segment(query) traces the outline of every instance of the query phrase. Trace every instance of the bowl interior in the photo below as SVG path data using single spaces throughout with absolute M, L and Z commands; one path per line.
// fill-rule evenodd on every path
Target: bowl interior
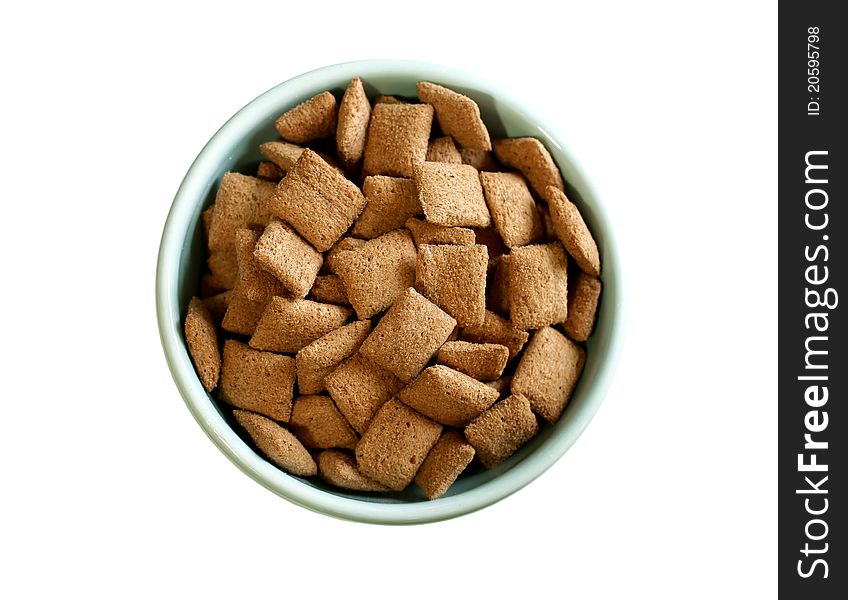
M 246 106 L 213 137 L 192 166 L 175 199 L 164 231 L 157 277 L 157 300 L 162 340 L 172 373 L 188 406 L 212 440 L 246 473 L 273 491 L 311 509 L 346 518 L 383 522 L 411 522 L 439 520 L 481 508 L 508 495 L 538 476 L 560 456 L 581 433 L 602 400 L 617 358 L 621 330 L 618 261 L 607 218 L 586 180 L 568 154 L 533 115 L 517 106 L 507 95 L 470 76 L 434 65 L 401 61 L 364 61 L 328 67 L 306 74 L 273 88 Z M 466 94 L 477 102 L 492 137 L 536 136 L 545 143 L 563 173 L 569 196 L 580 208 L 597 241 L 604 262 L 603 289 L 596 330 L 588 342 L 585 370 L 570 402 L 558 423 L 541 427 L 539 434 L 508 460 L 490 471 L 481 468 L 465 473 L 443 498 L 430 502 L 414 484 L 406 492 L 390 495 L 375 495 L 341 491 L 315 479 L 298 478 L 276 469 L 236 434 L 230 408 L 223 407 L 203 390 L 194 372 L 182 335 L 182 323 L 189 300 L 197 292 L 205 258 L 200 212 L 214 201 L 218 181 L 227 170 L 253 175 L 261 158 L 257 148 L 265 141 L 280 139 L 272 123 L 279 114 L 317 93 L 329 89 L 340 98 L 349 80 L 359 74 L 370 97 L 381 94 L 416 98 L 415 82 L 428 79 Z

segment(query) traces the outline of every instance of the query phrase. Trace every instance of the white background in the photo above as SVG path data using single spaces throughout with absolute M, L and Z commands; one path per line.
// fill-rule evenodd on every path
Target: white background
M 44 597 L 391 597 L 399 594 L 433 598 L 770 598 L 776 591 L 776 286 L 777 9 L 766 2 L 515 2 L 510 4 L 449 2 L 277 2 L 260 3 L 151 4 L 21 3 L 0 10 L 2 62 L 2 203 L 3 324 L 0 529 L 0 597 Z M 593 178 L 615 221 L 628 272 L 629 333 L 618 375 L 604 405 L 581 439 L 551 470 L 523 491 L 479 513 L 435 525 L 395 528 L 341 522 L 296 507 L 266 491 L 232 466 L 194 422 L 170 379 L 156 332 L 153 289 L 156 253 L 165 216 L 182 177 L 203 144 L 229 116 L 259 93 L 301 72 L 332 63 L 380 56 L 441 62 L 502 84 L 565 132 L 567 145 Z

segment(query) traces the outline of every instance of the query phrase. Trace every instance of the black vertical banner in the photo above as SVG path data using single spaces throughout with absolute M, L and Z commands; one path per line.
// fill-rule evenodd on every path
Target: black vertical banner
M 781 597 L 813 599 L 848 598 L 848 534 L 845 530 L 848 496 L 848 472 L 846 468 L 848 440 L 848 364 L 846 318 L 848 304 L 846 239 L 848 235 L 848 152 L 848 131 L 844 114 L 848 110 L 846 45 L 848 25 L 836 15 L 843 7 L 840 2 L 795 2 L 779 4 L 779 357 L 779 584 Z

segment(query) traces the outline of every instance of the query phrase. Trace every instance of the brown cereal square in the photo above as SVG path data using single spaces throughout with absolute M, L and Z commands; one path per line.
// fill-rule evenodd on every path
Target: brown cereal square
M 414 177 L 423 211 L 428 222 L 446 226 L 488 227 L 491 221 L 477 170 L 468 165 L 427 162 L 423 162 L 415 166 Z
M 473 100 L 459 93 L 439 85 L 428 82 L 418 82 L 417 87 L 418 96 L 421 101 L 433 105 L 440 127 L 444 133 L 453 137 L 461 146 L 485 151 L 493 149 L 487 127 L 481 117 L 479 108 Z
M 519 247 L 512 250 L 509 259 L 509 306 L 511 322 L 519 329 L 537 329 L 548 325 L 565 321 L 567 314 L 567 259 L 562 244 L 555 242 L 550 244 Z
M 411 231 L 417 248 L 424 244 L 448 244 L 470 246 L 475 245 L 475 234 L 474 230 L 468 228 L 454 227 L 447 227 L 430 223 L 414 218 L 410 218 L 405 223 L 406 228 Z
M 351 314 L 351 309 L 302 299 L 292 299 L 275 296 L 270 301 L 261 317 L 249 342 L 252 348 L 274 352 L 295 353 L 308 344 L 329 332 L 342 326 Z
M 345 325 L 326 334 L 309 344 L 297 352 L 296 359 L 298 386 L 301 394 L 315 394 L 325 389 L 324 379 L 335 370 L 338 365 L 357 351 L 371 330 L 370 321 L 358 321 Z
M 270 221 L 269 202 L 274 192 L 275 184 L 261 179 L 228 171 L 222 178 L 216 196 L 215 207 L 210 224 L 208 241 L 210 252 L 232 249 L 234 254 L 236 231 L 243 228 L 263 227 Z
M 487 310 L 484 317 L 483 323 L 479 326 L 463 328 L 460 332 L 460 339 L 471 342 L 500 344 L 506 346 L 509 350 L 509 360 L 513 359 L 521 350 L 529 339 L 528 332 L 516 328 L 507 320 L 492 312 Z
M 323 257 L 298 235 L 293 228 L 281 221 L 274 219 L 268 225 L 256 244 L 253 254 L 257 263 L 266 271 L 274 276 L 288 292 L 297 297 L 305 297 L 311 288 L 323 263 Z
M 363 191 L 368 203 L 351 230 L 352 235 L 367 239 L 372 239 L 393 230 L 402 228 L 407 220 L 421 212 L 421 208 L 414 182 L 410 179 L 392 177 L 378 175 L 366 177 L 363 186 Z
M 393 374 L 365 358 L 360 354 L 355 354 L 325 378 L 326 388 L 342 413 L 357 432 L 363 433 L 377 409 L 396 394 L 403 386 L 402 382 Z
M 486 279 L 488 258 L 486 247 L 481 245 L 469 246 L 443 245 L 421 245 L 419 250 L 415 273 L 416 288 L 428 299 L 456 319 L 460 327 L 474 326 L 482 323 L 486 307 Z
M 528 345 L 519 363 L 511 383 L 511 393 L 524 395 L 529 399 L 532 409 L 550 423 L 554 423 L 558 420 L 569 400 L 582 372 L 585 361 L 585 350 L 567 337 L 549 326 L 538 330 Z
M 563 191 L 553 187 L 548 187 L 545 191 L 544 197 L 548 204 L 551 219 L 557 235 L 569 253 L 575 260 L 582 271 L 595 277 L 599 277 L 601 272 L 601 265 L 598 247 L 579 210 L 567 197 Z
M 325 91 L 301 103 L 280 116 L 275 123 L 275 127 L 282 137 L 288 141 L 300 144 L 332 136 L 336 130 L 337 112 L 337 103 L 335 98 L 330 92 Z
M 309 453 L 292 433 L 277 423 L 258 414 L 242 410 L 235 410 L 233 413 L 237 421 L 245 430 L 262 453 L 274 464 L 285 471 L 301 476 L 312 476 L 317 474 L 317 466 Z
M 402 293 L 415 282 L 416 264 L 416 250 L 410 233 L 405 229 L 398 229 L 371 240 L 352 250 L 341 252 L 336 257 L 334 267 L 345 286 L 347 297 L 360 319 L 369 318 L 389 308 Z
M 357 467 L 354 457 L 343 451 L 330 449 L 320 453 L 317 458 L 319 474 L 326 482 L 341 488 L 355 491 L 368 492 L 388 492 L 389 488 L 363 475 Z
M 314 284 L 310 292 L 311 299 L 320 302 L 347 306 L 350 305 L 344 285 L 340 277 L 334 274 L 317 276 Z
M 347 169 L 354 169 L 362 159 L 365 149 L 366 137 L 371 114 L 371 106 L 360 78 L 354 77 L 345 90 L 338 112 L 338 123 L 336 131 L 336 146 L 339 157 Z
M 475 343 L 464 341 L 451 341 L 445 343 L 439 350 L 437 356 L 437 362 L 452 368 L 478 380 L 485 382 L 498 379 L 502 374 L 509 358 L 509 349 L 501 344 Z
M 426 162 L 435 162 L 459 164 L 463 163 L 461 154 L 457 148 L 452 137 L 448 136 L 432 139 L 429 145 L 426 157 Z
M 564 183 L 560 172 L 552 157 L 540 140 L 530 137 L 523 138 L 512 138 L 496 140 L 494 144 L 494 151 L 499 161 L 505 166 L 517 169 L 522 173 L 538 196 L 543 197 L 545 188 L 551 185 L 561 190 L 564 189 Z
M 435 365 L 426 369 L 411 383 L 399 392 L 398 398 L 403 402 L 422 414 L 444 425 L 459 427 L 464 426 L 494 403 L 498 397 L 497 391 L 467 375 L 443 365 Z
M 421 464 L 440 437 L 442 426 L 423 416 L 396 399 L 392 399 L 385 403 L 374 416 L 369 426 L 356 446 L 355 453 L 360 472 L 396 491 L 402 490 L 412 482 Z
M 602 286 L 600 279 L 579 271 L 569 284 L 568 297 L 568 315 L 563 327 L 568 336 L 579 342 L 584 342 L 591 336 Z
M 374 106 L 368 131 L 363 170 L 367 175 L 385 175 L 401 177 L 413 177 L 413 167 L 425 161 L 433 116 L 433 107 L 427 104 L 399 104 L 379 103 Z
M 408 288 L 398 299 L 381 320 L 360 348 L 362 355 L 395 374 L 401 381 L 408 382 L 417 376 L 431 358 L 452 333 L 456 324 L 456 320 L 417 292 L 412 288 Z
M 237 294 L 245 296 L 250 301 L 264 301 L 272 296 L 282 294 L 284 289 L 280 281 L 262 267 L 254 256 L 254 250 L 261 234 L 256 231 L 248 229 L 241 229 L 236 232 L 236 250 L 239 270 L 238 279 L 234 288 Z
M 271 212 L 290 224 L 310 243 L 320 252 L 326 251 L 345 233 L 362 211 L 367 202 L 359 188 L 332 167 L 312 150 L 305 149 L 292 170 L 277 186 L 269 205 Z
M 476 451 L 476 455 L 487 468 L 492 468 L 510 456 L 534 436 L 538 430 L 538 424 L 527 398 L 519 394 L 512 395 L 487 410 L 465 428 L 465 437 Z
M 231 245 L 217 250 L 211 250 L 207 259 L 207 266 L 216 285 L 220 288 L 225 290 L 234 288 L 239 277 L 238 262 L 235 240 L 235 232 L 233 232 L 233 237 Z
M 224 346 L 219 395 L 223 401 L 233 406 L 259 413 L 277 421 L 287 422 L 290 416 L 295 378 L 295 360 L 291 357 L 255 350 L 240 342 L 233 340 L 226 340 Z
M 359 437 L 329 397 L 322 395 L 305 395 L 296 399 L 293 406 L 289 424 L 292 431 L 306 448 L 342 448 L 353 449 L 358 441 Z
M 541 241 L 544 235 L 543 226 L 536 205 L 522 176 L 516 173 L 495 173 L 485 172 L 480 174 L 481 181 L 486 201 L 496 228 L 506 246 L 510 247 L 523 246 Z
M 443 496 L 472 460 L 475 454 L 474 448 L 466 442 L 462 435 L 454 431 L 446 431 L 430 452 L 415 477 L 415 481 L 424 492 L 428 499 L 434 499 Z
M 213 318 L 203 301 L 194 296 L 190 302 L 184 325 L 185 336 L 190 355 L 195 365 L 198 376 L 205 390 L 209 393 L 217 386 L 221 363 L 216 330 Z

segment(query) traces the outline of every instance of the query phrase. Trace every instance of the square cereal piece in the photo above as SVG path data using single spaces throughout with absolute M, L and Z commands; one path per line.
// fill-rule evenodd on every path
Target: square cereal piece
M 319 474 L 326 482 L 341 488 L 355 491 L 368 492 L 388 492 L 389 488 L 363 475 L 357 467 L 354 457 L 344 451 L 330 449 L 320 452 L 317 458 Z
M 428 82 L 418 82 L 417 87 L 418 97 L 423 102 L 433 105 L 440 127 L 444 133 L 453 137 L 461 146 L 486 151 L 492 149 L 489 133 L 481 117 L 479 107 L 472 99 L 442 86 Z
M 437 362 L 457 370 L 479 381 L 487 382 L 498 379 L 502 374 L 509 358 L 509 350 L 505 345 L 484 343 L 475 343 L 464 341 L 451 341 L 444 344 L 439 350 L 437 356 Z
M 550 423 L 554 423 L 558 420 L 569 400 L 582 372 L 586 354 L 584 349 L 551 327 L 545 327 L 536 332 L 520 360 L 511 384 L 511 393 L 524 395 L 529 399 L 532 409 Z
M 233 249 L 234 253 L 236 231 L 243 228 L 263 227 L 270 221 L 269 203 L 275 188 L 275 183 L 236 173 L 228 172 L 222 177 L 216 196 L 215 207 L 210 224 L 208 241 L 210 251 Z
M 471 246 L 475 244 L 475 234 L 474 230 L 468 228 L 454 227 L 447 227 L 430 223 L 414 218 L 410 218 L 405 222 L 406 228 L 410 230 L 412 234 L 417 248 L 424 244 L 449 244 L 456 245 Z
M 399 392 L 398 399 L 422 414 L 444 425 L 456 427 L 463 427 L 494 403 L 498 397 L 497 391 L 467 375 L 443 365 L 435 365 L 426 369 L 411 383 Z
M 487 307 L 497 313 L 507 316 L 509 312 L 509 255 L 503 255 L 495 258 L 494 274 L 491 280 L 487 297 Z
M 506 375 L 497 379 L 497 380 L 485 382 L 486 385 L 494 389 L 498 392 L 499 396 L 504 394 L 508 390 L 511 383 L 512 377 L 511 375 Z
M 416 250 L 410 233 L 405 229 L 399 229 L 368 241 L 355 249 L 339 253 L 335 259 L 334 268 L 344 284 L 348 299 L 360 319 L 369 318 L 389 308 L 402 293 L 415 282 L 416 264 Z
M 460 149 L 460 154 L 462 159 L 462 163 L 470 165 L 482 172 L 485 171 L 494 172 L 500 170 L 500 166 L 495 159 L 493 153 L 489 151 L 482 151 L 464 147 Z
M 257 242 L 253 251 L 256 262 L 266 271 L 274 276 L 288 292 L 297 297 L 305 297 L 311 288 L 323 263 L 323 256 L 316 251 L 295 232 L 293 228 L 281 221 L 274 219 L 269 224 Z
M 572 277 L 569 285 L 568 296 L 568 315 L 566 320 L 563 324 L 563 328 L 568 336 L 579 342 L 584 342 L 591 336 L 594 326 L 599 298 L 601 293 L 602 285 L 600 280 L 579 270 L 576 277 Z
M 237 294 L 245 296 L 250 301 L 264 301 L 272 296 L 282 294 L 284 290 L 282 284 L 259 264 L 254 255 L 254 250 L 260 237 L 260 232 L 248 229 L 241 229 L 236 232 L 236 249 L 239 271 L 235 289 Z
M 550 212 L 547 205 L 543 203 L 538 203 L 537 207 L 543 226 L 545 234 L 545 240 L 549 242 L 558 240 L 559 239 L 556 233 L 550 214 Z
M 366 137 L 371 114 L 371 106 L 360 78 L 355 76 L 349 84 L 346 89 L 339 107 L 336 135 L 336 146 L 339 157 L 347 169 L 351 170 L 355 168 L 362 159 L 365 149 Z
M 537 329 L 548 325 L 565 321 L 567 314 L 567 259 L 562 245 L 557 242 L 549 244 L 519 247 L 512 250 L 509 259 L 509 302 L 510 318 L 514 326 L 520 329 Z
M 346 308 L 302 299 L 292 299 L 275 296 L 270 301 L 261 317 L 249 342 L 250 346 L 257 349 L 285 353 L 294 353 L 325 334 L 344 325 L 352 311 Z
M 282 137 L 288 141 L 300 144 L 332 136 L 335 132 L 337 117 L 337 105 L 335 97 L 329 91 L 325 91 L 301 103 L 280 116 L 275 122 L 275 127 Z
M 326 251 L 345 233 L 362 211 L 367 201 L 358 187 L 338 172 L 312 150 L 305 149 L 292 170 L 277 186 L 269 205 L 271 212 L 290 224 L 310 243 L 320 252 Z
M 452 333 L 456 324 L 456 320 L 413 289 L 409 287 L 384 316 L 360 348 L 361 354 L 394 374 L 402 381 L 409 382 L 418 375 L 438 349 Z
M 278 421 L 288 422 L 290 416 L 295 378 L 295 360 L 291 357 L 255 350 L 240 342 L 233 340 L 226 340 L 224 346 L 219 395 L 223 401 L 233 406 L 258 413 Z
M 433 107 L 427 104 L 400 104 L 378 103 L 373 107 L 367 138 L 363 169 L 367 175 L 385 175 L 401 177 L 413 177 L 413 167 L 425 161 L 433 116 Z
M 310 298 L 315 301 L 346 306 L 350 305 L 344 285 L 340 277 L 334 274 L 317 276 L 310 293 Z
M 396 491 L 401 491 L 412 482 L 421 464 L 440 437 L 442 426 L 421 415 L 394 398 L 385 403 L 377 412 L 356 447 L 355 453 L 360 472 Z
M 547 187 L 544 197 L 548 203 L 551 220 L 556 234 L 582 271 L 599 278 L 601 271 L 600 257 L 597 245 L 579 210 L 567 197 L 562 191 L 553 187 Z
M 487 310 L 484 317 L 483 323 L 479 326 L 463 328 L 460 332 L 460 339 L 471 342 L 500 344 L 506 346 L 509 350 L 509 360 L 513 359 L 521 350 L 529 339 L 528 332 L 516 328 L 507 320 L 492 312 Z
M 463 164 L 462 157 L 454 142 L 453 138 L 449 136 L 445 136 L 432 140 L 429 145 L 426 157 L 426 162 L 435 162 L 459 164 Z
M 257 414 L 243 410 L 235 410 L 233 413 L 237 421 L 245 430 L 258 448 L 271 462 L 283 470 L 299 476 L 314 476 L 317 472 L 317 466 L 309 453 L 295 436 L 286 429 L 273 421 Z
M 297 352 L 296 359 L 298 386 L 301 394 L 315 394 L 325 389 L 324 379 L 335 370 L 338 365 L 357 351 L 371 330 L 370 320 L 354 322 L 334 330 L 317 339 Z
M 344 237 L 336 243 L 328 253 L 324 256 L 324 268 L 331 273 L 336 273 L 336 260 L 339 254 L 347 250 L 351 250 L 359 247 L 364 244 L 366 240 L 350 237 Z
M 266 299 L 255 301 L 249 300 L 244 294 L 233 291 L 225 314 L 221 324 L 223 329 L 230 332 L 248 336 L 252 336 L 260 319 L 268 304 L 270 297 Z
M 538 430 L 538 424 L 535 416 L 532 412 L 528 399 L 521 395 L 514 393 L 482 414 L 465 428 L 465 437 L 474 448 L 477 456 L 487 468 L 492 468 L 510 456 L 534 436 Z
M 273 182 L 277 182 L 285 176 L 285 172 L 276 164 L 270 161 L 261 161 L 257 168 L 257 177 L 261 179 Z
M 480 174 L 481 181 L 486 201 L 496 228 L 506 246 L 511 247 L 522 246 L 542 241 L 544 233 L 542 222 L 533 199 L 523 177 L 516 173 L 493 173 L 485 172 Z
M 232 290 L 226 290 L 211 273 L 207 272 L 201 275 L 199 290 L 199 296 L 204 299 L 222 292 Z
M 213 318 L 203 301 L 194 296 L 190 301 L 184 325 L 184 331 L 187 345 L 199 378 L 206 391 L 210 392 L 217 386 L 221 363 L 216 330 Z
M 235 240 L 235 232 L 233 232 L 232 243 L 227 247 L 216 250 L 211 250 L 207 259 L 207 265 L 212 276 L 217 285 L 224 289 L 234 289 L 239 276 L 238 263 Z
M 290 421 L 290 428 L 304 446 L 308 448 L 342 448 L 353 449 L 358 441 L 359 437 L 329 397 L 322 395 L 305 395 L 296 399 L 293 405 Z
M 462 435 L 454 431 L 446 431 L 430 452 L 415 477 L 415 481 L 424 492 L 428 499 L 434 499 L 442 496 L 456 480 L 472 460 L 475 454 L 474 448 L 466 442 Z
M 359 354 L 355 354 L 325 378 L 326 388 L 342 413 L 358 433 L 363 433 L 377 409 L 396 394 L 404 385 L 395 375 L 363 357 Z
M 468 165 L 427 162 L 423 162 L 415 166 L 414 177 L 423 211 L 428 222 L 446 226 L 488 227 L 491 221 L 477 170 Z
M 516 138 L 499 139 L 494 142 L 494 150 L 498 160 L 505 166 L 517 169 L 522 173 L 538 196 L 542 197 L 547 186 L 552 185 L 560 190 L 564 189 L 564 183 L 560 172 L 552 157 L 540 140 L 530 137 Z
M 363 186 L 363 191 L 368 203 L 351 230 L 352 235 L 367 239 L 372 239 L 396 229 L 402 228 L 407 220 L 422 212 L 415 184 L 411 179 L 399 178 L 378 175 L 366 177 Z
M 473 326 L 482 324 L 486 307 L 486 281 L 488 257 L 486 247 L 481 245 L 469 246 L 441 245 L 421 245 L 419 250 L 415 273 L 416 288 L 428 299 L 456 319 L 460 327 Z

